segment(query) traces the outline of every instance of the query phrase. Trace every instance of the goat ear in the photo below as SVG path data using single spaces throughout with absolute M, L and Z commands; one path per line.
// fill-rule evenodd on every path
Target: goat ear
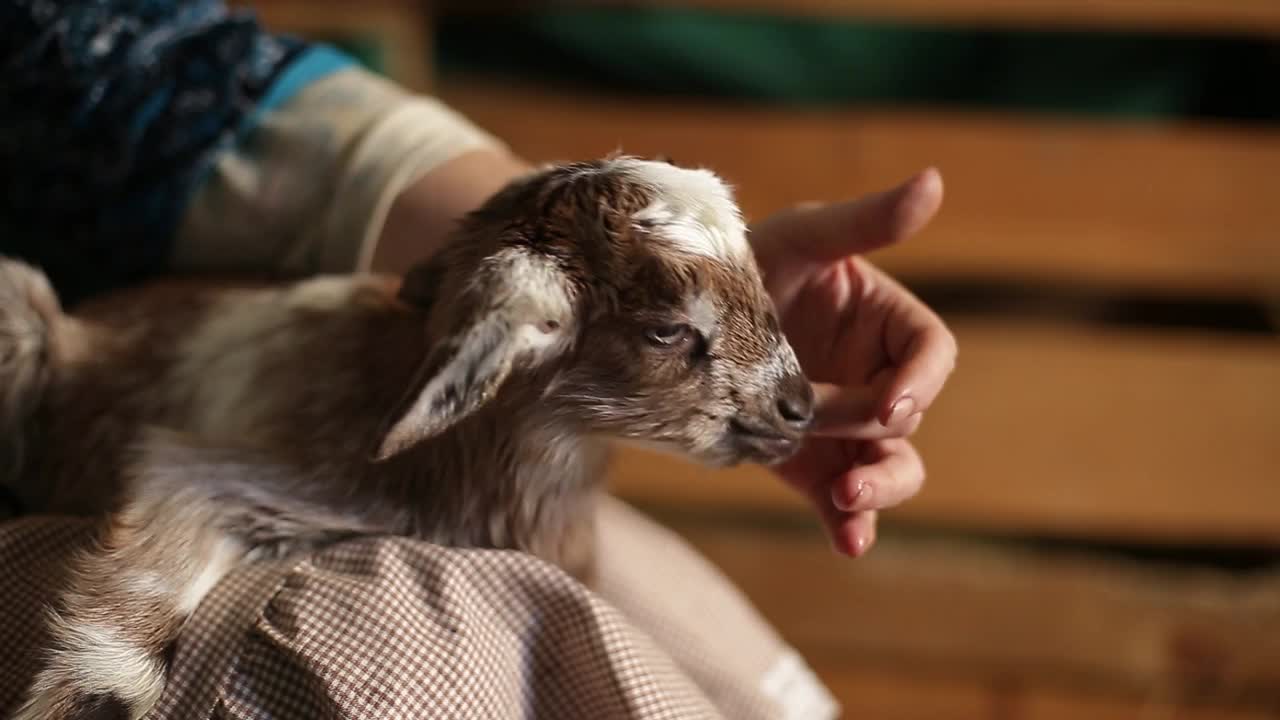
M 516 358 L 515 329 L 501 319 L 489 317 L 467 329 L 458 337 L 451 338 L 431 353 L 419 370 L 411 392 L 402 403 L 402 409 L 393 415 L 376 454 L 376 460 L 384 460 L 442 432 L 484 405 L 508 377 Z
M 468 297 L 476 301 L 470 314 L 458 309 L 456 303 L 442 303 L 441 311 L 459 311 L 465 319 L 437 343 L 419 369 L 412 388 L 395 414 L 389 419 L 374 460 L 386 460 L 450 428 L 488 403 L 498 392 L 513 370 L 523 364 L 534 366 L 552 357 L 567 331 L 570 303 L 560 273 L 540 268 L 532 273 L 528 262 L 506 260 L 490 263 L 476 281 L 467 284 Z

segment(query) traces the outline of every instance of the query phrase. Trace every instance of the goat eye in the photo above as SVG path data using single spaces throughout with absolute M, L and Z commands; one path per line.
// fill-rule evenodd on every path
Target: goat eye
M 646 331 L 646 336 L 649 341 L 656 345 L 671 347 L 681 347 L 695 338 L 695 332 L 692 327 L 686 324 L 670 324 L 651 328 Z

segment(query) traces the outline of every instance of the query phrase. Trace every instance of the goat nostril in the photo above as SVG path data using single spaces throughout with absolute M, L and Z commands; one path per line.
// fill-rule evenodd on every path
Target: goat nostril
M 779 415 L 788 423 L 796 425 L 807 425 L 813 418 L 813 404 L 809 394 L 801 396 L 783 396 L 778 399 L 777 404 Z

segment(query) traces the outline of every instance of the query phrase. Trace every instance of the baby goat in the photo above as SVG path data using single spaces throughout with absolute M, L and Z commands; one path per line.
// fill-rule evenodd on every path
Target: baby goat
M 462 222 L 447 247 L 400 279 L 377 276 L 327 277 L 278 286 L 155 286 L 113 296 L 72 316 L 64 314 L 41 273 L 13 261 L 0 264 L 0 457 L 10 483 L 35 509 L 104 515 L 95 543 L 74 559 L 68 586 L 49 615 L 52 649 L 18 718 L 140 717 L 156 702 L 164 684 L 164 655 L 190 613 L 226 572 L 256 557 L 293 553 L 356 534 L 398 534 L 452 546 L 519 549 L 541 557 L 589 582 L 592 563 L 592 496 L 603 476 L 608 443 L 618 440 L 662 448 L 710 465 L 779 461 L 793 454 L 812 416 L 812 394 L 765 291 L 730 191 L 713 173 L 627 157 L 548 167 L 513 182 Z

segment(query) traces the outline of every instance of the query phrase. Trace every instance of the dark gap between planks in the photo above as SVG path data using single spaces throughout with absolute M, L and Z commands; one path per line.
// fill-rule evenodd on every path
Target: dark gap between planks
M 901 278 L 908 287 L 941 315 L 950 318 L 999 318 L 1122 329 L 1136 329 L 1160 331 L 1196 331 L 1219 334 L 1262 337 L 1280 337 L 1280 322 L 1275 311 L 1280 302 L 1248 295 L 1219 295 L 1129 290 L 1077 284 L 1016 281 L 997 278 L 950 278 L 912 277 L 908 275 Z
M 881 535 L 924 540 L 948 541 L 1037 552 L 1049 556 L 1088 556 L 1096 560 L 1111 560 L 1137 562 L 1152 568 L 1192 570 L 1203 569 L 1226 571 L 1242 575 L 1270 573 L 1280 569 L 1280 548 L 1264 546 L 1214 545 L 1172 542 L 1147 543 L 1101 537 L 1084 538 L 1009 531 L 977 531 L 945 527 L 932 523 L 906 522 L 885 516 Z M 792 510 L 682 508 L 659 502 L 631 501 L 639 508 L 678 532 L 700 528 L 734 531 L 763 531 L 798 537 L 810 537 L 816 542 L 824 542 L 816 519 L 805 513 Z

